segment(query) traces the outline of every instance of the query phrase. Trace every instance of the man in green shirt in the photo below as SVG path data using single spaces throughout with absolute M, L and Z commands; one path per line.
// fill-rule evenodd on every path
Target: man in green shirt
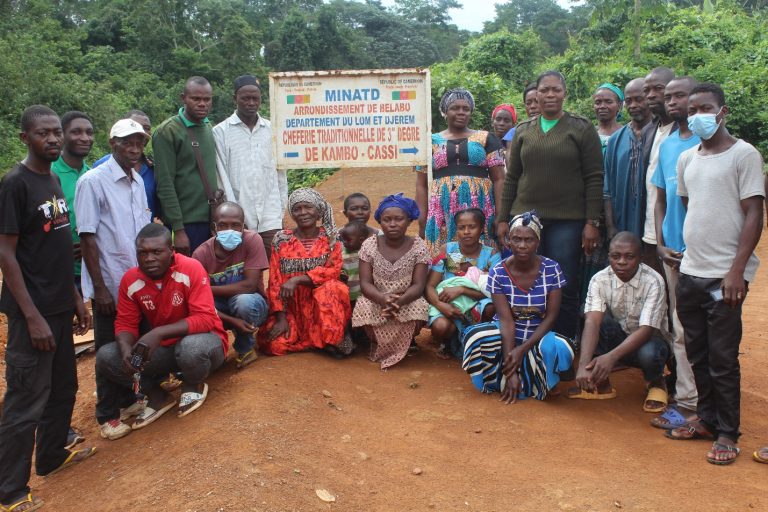
M 212 102 L 212 88 L 208 80 L 202 77 L 191 77 L 186 82 L 181 97 L 183 106 L 176 115 L 166 120 L 156 129 L 152 139 L 155 159 L 155 174 L 157 182 L 157 196 L 163 208 L 163 221 L 173 230 L 175 250 L 188 256 L 211 236 L 208 200 L 200 173 L 204 172 L 212 189 L 217 189 L 216 151 L 211 124 L 207 118 Z M 204 169 L 199 171 L 192 140 L 197 143 Z
M 75 255 L 75 284 L 80 291 L 81 267 L 80 239 L 77 232 L 74 208 L 74 199 L 77 180 L 90 168 L 84 161 L 91 151 L 94 141 L 94 132 L 92 122 L 88 115 L 79 111 L 68 111 L 61 118 L 63 133 L 63 140 L 62 151 L 58 159 L 51 166 L 51 170 L 59 177 L 66 202 L 70 209 L 70 224 Z

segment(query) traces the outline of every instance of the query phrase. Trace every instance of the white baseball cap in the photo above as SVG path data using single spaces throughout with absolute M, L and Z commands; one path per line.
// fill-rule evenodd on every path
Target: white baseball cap
M 121 119 L 113 125 L 110 131 L 110 138 L 116 138 L 114 137 L 123 138 L 137 133 L 144 135 L 146 139 L 149 139 L 149 135 L 145 131 L 142 125 L 131 119 Z

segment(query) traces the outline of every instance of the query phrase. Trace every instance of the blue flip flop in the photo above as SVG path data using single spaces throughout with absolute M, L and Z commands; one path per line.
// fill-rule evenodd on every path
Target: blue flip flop
M 688 421 L 676 408 L 671 406 L 666 408 L 664 412 L 659 416 L 651 419 L 650 424 L 654 427 L 666 430 L 672 430 L 686 425 Z M 665 422 L 661 423 L 663 419 Z

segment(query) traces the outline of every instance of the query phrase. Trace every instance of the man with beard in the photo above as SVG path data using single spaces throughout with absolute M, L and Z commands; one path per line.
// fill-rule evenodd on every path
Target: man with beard
M 657 187 L 651 183 L 651 179 L 657 168 L 660 144 L 676 129 L 676 125 L 666 111 L 664 100 L 665 87 L 674 77 L 674 73 L 671 69 L 664 67 L 656 67 L 645 78 L 644 90 L 653 118 L 653 128 L 652 143 L 646 147 L 644 157 L 646 163 L 645 182 L 647 198 L 644 224 L 642 238 L 644 243 L 643 250 L 643 262 L 650 266 L 660 274 L 662 270 L 656 250 L 655 211 Z
M 202 178 L 203 174 L 213 190 L 217 184 L 216 159 L 216 148 L 210 122 L 207 117 L 212 106 L 212 88 L 208 80 L 195 75 L 186 81 L 181 97 L 183 105 L 175 116 L 170 117 L 158 126 L 152 138 L 155 160 L 155 174 L 157 182 L 157 194 L 163 209 L 163 221 L 173 230 L 175 250 L 188 256 L 210 236 L 209 199 Z
M 701 139 L 690 131 L 687 121 L 689 92 L 698 84 L 692 77 L 682 77 L 671 80 L 665 90 L 665 103 L 669 117 L 680 127 L 660 145 L 658 166 L 651 180 L 658 190 L 655 212 L 657 247 L 658 255 L 661 259 L 666 279 L 668 298 L 671 312 L 673 332 L 673 341 L 672 346 L 676 363 L 675 369 L 676 379 L 675 391 L 676 407 L 670 407 L 660 416 L 650 421 L 653 426 L 668 429 L 678 427 L 696 416 L 697 392 L 691 365 L 687 357 L 683 329 L 676 311 L 676 297 L 675 293 L 680 273 L 679 269 L 685 246 L 683 239 L 683 225 L 686 213 L 681 199 L 677 194 L 677 161 L 683 152 L 698 145 Z
M 66 449 L 67 435 L 75 402 L 77 387 L 77 375 L 72 332 L 83 335 L 90 327 L 90 316 L 74 284 L 74 263 L 68 206 L 58 177 L 51 172 L 51 164 L 60 157 L 63 135 L 60 120 L 54 111 L 41 105 L 26 108 L 22 116 L 20 138 L 28 149 L 26 158 L 14 167 L 0 182 L 0 270 L 4 278 L 0 295 L 0 311 L 8 317 L 8 333 L 5 357 L 7 386 L 0 423 L 0 507 L 4 510 L 37 510 L 44 502 L 30 492 L 29 481 L 33 451 L 35 455 L 35 468 L 38 475 L 49 475 L 82 461 L 94 453 L 96 448 Z M 73 314 L 78 318 L 73 326 Z
M 77 184 L 75 208 L 79 221 L 78 231 L 82 241 L 82 249 L 85 266 L 82 282 L 83 297 L 93 299 L 94 331 L 95 346 L 97 351 L 115 339 L 115 322 L 117 306 L 118 288 L 123 275 L 136 264 L 134 241 L 138 233 L 151 219 L 142 178 L 135 169 L 142 157 L 145 145 L 149 138 L 141 124 L 131 119 L 121 119 L 111 128 L 109 141 L 113 155 L 103 164 L 86 173 Z M 130 428 L 118 418 L 107 418 L 100 415 L 104 402 L 115 403 L 122 409 L 122 419 L 141 413 L 145 403 L 136 400 L 135 394 L 127 391 L 120 395 L 110 395 L 111 387 L 104 385 L 104 379 L 97 370 L 97 412 L 102 438 L 116 439 L 130 433 Z
M 607 229 L 609 240 L 619 231 L 629 231 L 640 237 L 643 233 L 646 197 L 643 154 L 644 148 L 650 143 L 651 127 L 651 113 L 643 90 L 644 78 L 636 78 L 627 84 L 624 91 L 624 99 L 631 121 L 612 135 L 607 144 L 604 162 L 605 173 L 604 188 L 604 202 Z

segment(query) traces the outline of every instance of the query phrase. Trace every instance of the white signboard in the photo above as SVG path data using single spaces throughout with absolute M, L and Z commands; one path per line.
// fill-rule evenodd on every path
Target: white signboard
M 273 128 L 273 144 L 278 168 L 376 167 L 389 166 L 427 166 L 431 157 L 431 126 L 430 77 L 428 69 L 391 69 L 387 70 L 355 70 L 270 73 L 270 115 Z

